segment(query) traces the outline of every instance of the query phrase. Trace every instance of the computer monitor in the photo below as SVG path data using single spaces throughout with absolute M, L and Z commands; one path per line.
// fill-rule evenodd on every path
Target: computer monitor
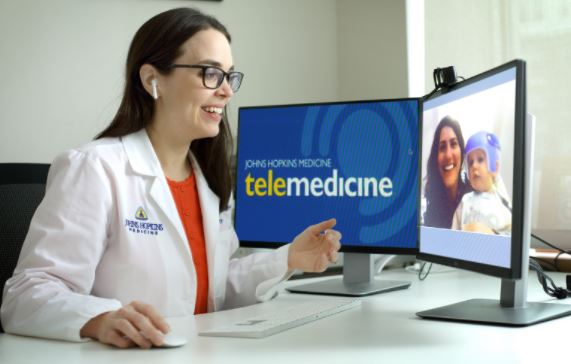
M 418 250 L 418 161 L 420 99 L 383 100 L 252 107 L 240 107 L 239 114 L 237 153 L 235 226 L 242 247 L 274 248 L 290 242 L 308 226 L 333 217 L 337 220 L 336 230 L 342 232 L 343 278 L 335 278 L 314 284 L 294 286 L 287 289 L 293 292 L 358 296 L 409 287 L 410 282 L 397 282 L 374 279 L 372 254 L 416 254 Z
M 448 89 L 438 92 L 423 102 L 423 115 L 421 155 L 421 199 L 419 259 L 469 270 L 501 278 L 500 300 L 475 299 L 417 313 L 419 317 L 518 326 L 523 326 L 570 314 L 571 308 L 563 305 L 527 302 L 527 283 L 529 255 L 533 124 L 526 112 L 525 61 L 515 60 L 454 85 Z

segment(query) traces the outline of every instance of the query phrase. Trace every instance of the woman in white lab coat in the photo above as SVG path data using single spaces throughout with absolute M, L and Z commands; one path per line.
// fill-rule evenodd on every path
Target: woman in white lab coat
M 329 262 L 336 259 L 341 234 L 331 229 L 335 223 L 333 219 L 311 226 L 282 248 L 237 259 L 230 259 L 239 245 L 231 220 L 232 208 L 229 154 L 231 138 L 225 112 L 226 105 L 240 86 L 243 75 L 235 71 L 228 32 L 217 20 L 192 9 L 180 8 L 164 12 L 147 21 L 136 33 L 128 53 L 125 89 L 121 105 L 112 123 L 92 143 L 68 151 L 56 158 L 50 169 L 45 197 L 35 213 L 14 274 L 4 288 L 1 316 L 4 329 L 10 333 L 76 341 L 89 338 L 120 347 L 160 345 L 169 329 L 164 317 L 188 315 L 245 305 L 271 298 L 277 284 L 290 276 L 292 270 L 323 271 Z

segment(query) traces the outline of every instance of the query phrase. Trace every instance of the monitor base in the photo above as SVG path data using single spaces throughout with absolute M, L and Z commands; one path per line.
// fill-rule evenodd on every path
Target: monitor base
M 411 284 L 411 282 L 403 281 L 373 280 L 368 282 L 354 283 L 345 283 L 342 277 L 338 277 L 313 283 L 303 284 L 285 288 L 290 292 L 310 294 L 345 296 L 358 297 L 393 291 L 408 288 Z
M 524 308 L 516 308 L 502 307 L 499 300 L 481 299 L 473 299 L 416 313 L 417 316 L 424 318 L 467 322 L 468 323 L 473 323 L 512 326 L 527 326 L 546 321 L 563 317 L 571 314 L 571 306 L 567 305 L 550 303 L 528 302 Z

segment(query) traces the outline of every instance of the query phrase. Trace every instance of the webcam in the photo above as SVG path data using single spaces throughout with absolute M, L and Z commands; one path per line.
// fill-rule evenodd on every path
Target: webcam
M 434 69 L 433 73 L 433 77 L 434 83 L 436 88 L 444 88 L 449 87 L 453 85 L 458 82 L 457 76 L 453 65 L 445 68 L 438 68 Z

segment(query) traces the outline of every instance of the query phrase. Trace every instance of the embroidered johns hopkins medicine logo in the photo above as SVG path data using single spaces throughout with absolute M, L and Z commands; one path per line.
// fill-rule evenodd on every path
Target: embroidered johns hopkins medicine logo
M 139 207 L 136 212 L 135 214 L 135 218 L 138 220 L 140 220 L 144 221 L 148 220 L 147 214 L 146 214 L 145 210 L 141 207 Z
M 164 229 L 162 223 L 146 222 L 149 220 L 149 216 L 143 207 L 139 207 L 136 211 L 134 215 L 135 220 L 125 219 L 125 227 L 131 232 L 136 234 L 149 235 L 157 235 Z

